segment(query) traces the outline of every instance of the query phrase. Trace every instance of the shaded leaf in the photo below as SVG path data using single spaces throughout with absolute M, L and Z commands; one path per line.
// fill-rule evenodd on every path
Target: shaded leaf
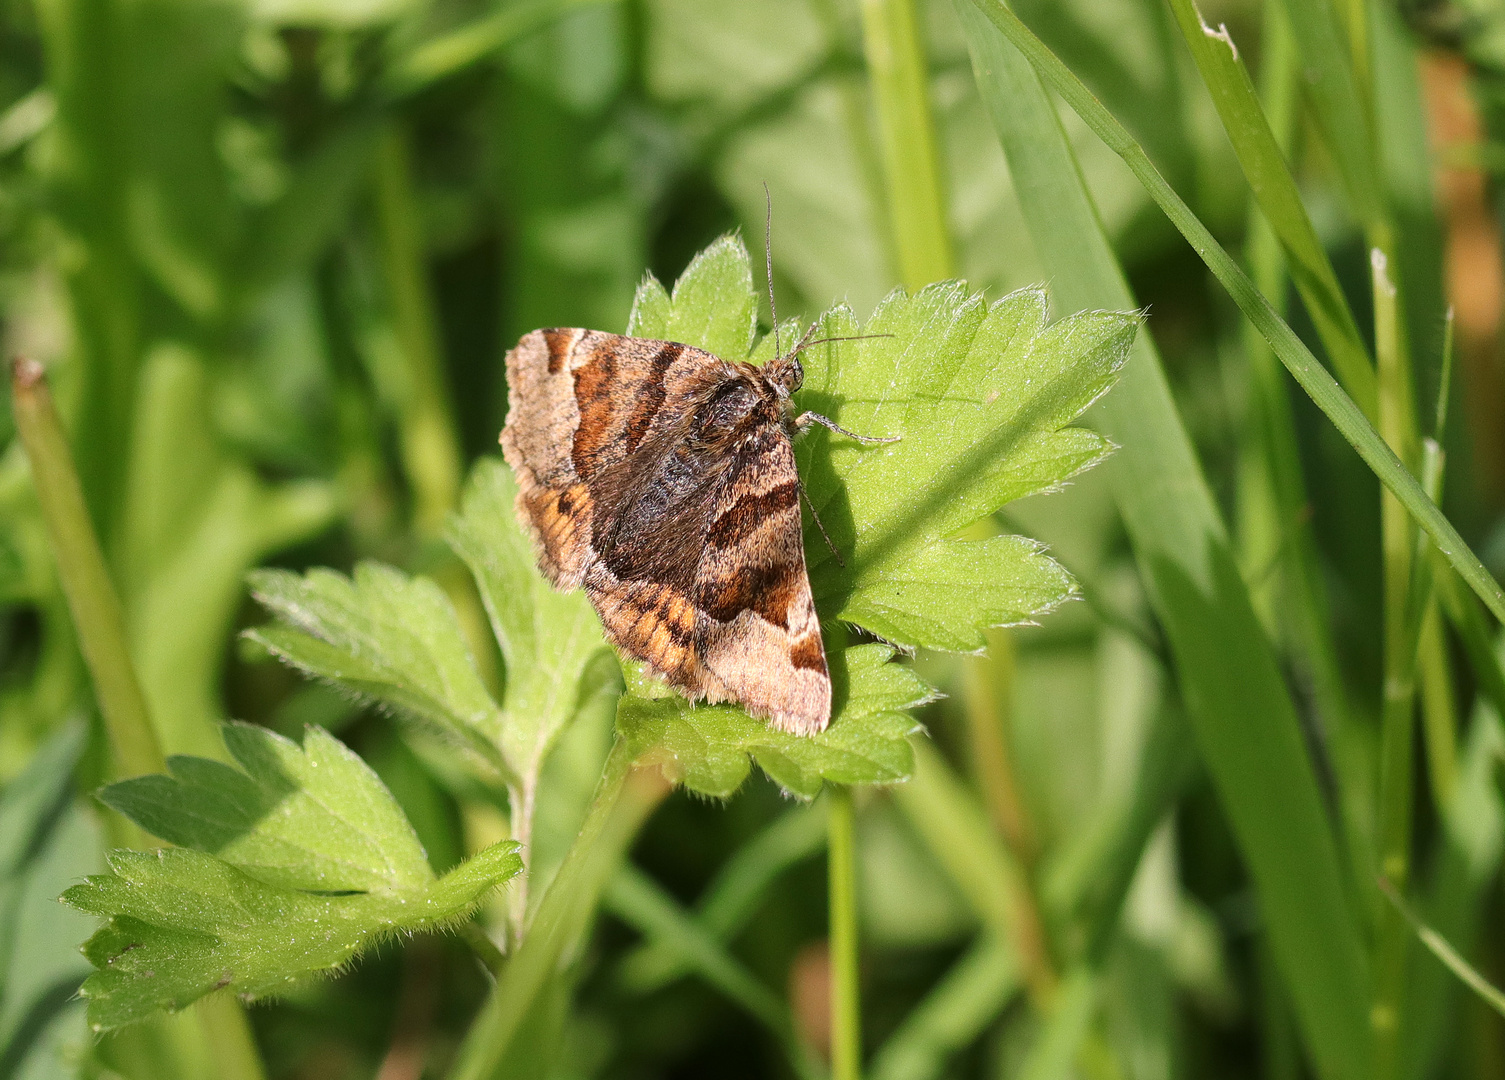
M 65 892 L 63 900 L 77 909 L 109 920 L 83 947 L 97 970 L 82 985 L 93 1029 L 107 1030 L 143 1019 L 158 1009 L 176 1010 L 221 987 L 253 998 L 281 991 L 300 978 L 336 969 L 381 939 L 455 922 L 522 868 L 516 845 L 508 840 L 485 849 L 439 879 L 434 876 L 411 826 L 379 779 L 357 756 L 324 731 L 310 728 L 305 749 L 265 730 L 245 725 L 227 725 L 226 744 L 245 772 L 206 759 L 174 758 L 171 777 L 139 777 L 107 788 L 104 800 L 147 829 L 191 846 L 147 852 L 115 851 L 107 859 L 111 873 L 92 876 Z
M 139 776 L 108 786 L 100 798 L 152 834 L 174 844 L 219 856 L 269 884 L 323 892 L 420 889 L 433 880 L 425 853 L 407 819 L 370 767 L 335 737 L 317 726 L 308 728 L 303 747 L 263 728 L 229 723 L 222 728 L 225 744 L 240 768 L 202 758 L 175 756 L 168 761 L 170 775 Z
M 1128 355 L 1139 320 L 1133 313 L 1085 312 L 1047 325 L 1044 289 L 1020 290 L 989 305 L 959 283 L 941 283 L 912 298 L 895 292 L 861 328 L 844 307 L 824 315 L 818 336 L 892 335 L 813 347 L 805 355 L 806 380 L 800 403 L 863 435 L 901 436 L 896 444 L 871 447 L 817 428 L 797 447 L 808 494 L 848 564 L 841 568 L 821 542 L 806 542 L 818 608 L 900 644 L 957 651 L 981 648 L 983 628 L 1032 621 L 1076 593 L 1071 579 L 1037 544 L 1022 538 L 956 539 L 955 533 L 1018 498 L 1055 488 L 1105 457 L 1112 444 L 1095 432 L 1065 426 L 1111 386 Z

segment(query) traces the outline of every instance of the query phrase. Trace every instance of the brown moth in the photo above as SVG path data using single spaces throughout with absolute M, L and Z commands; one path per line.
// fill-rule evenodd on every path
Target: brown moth
M 790 438 L 813 421 L 851 435 L 815 413 L 793 414 L 790 398 L 804 376 L 798 355 L 810 338 L 761 368 L 678 343 L 628 337 L 582 329 L 543 329 L 526 334 L 505 358 L 511 404 L 500 444 L 520 483 L 516 509 L 534 539 L 542 572 L 559 589 L 584 588 L 612 642 L 695 700 L 732 701 L 794 734 L 819 733 L 831 720 L 831 685 L 803 553 L 799 501 L 801 489 Z

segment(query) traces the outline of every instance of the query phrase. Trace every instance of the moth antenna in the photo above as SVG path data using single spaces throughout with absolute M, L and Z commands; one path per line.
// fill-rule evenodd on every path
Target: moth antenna
M 845 336 L 839 336 L 813 340 L 808 340 L 809 334 L 807 333 L 800 343 L 792 350 L 790 356 L 795 355 L 807 348 L 816 345 L 830 342 L 862 340 L 884 338 L 892 338 L 896 335 L 886 333 Z
M 776 310 L 772 277 L 773 263 L 771 249 L 771 221 L 772 215 L 771 194 L 765 179 L 764 184 L 766 210 L 765 227 L 765 245 L 766 279 L 775 343 L 775 357 L 781 357 L 779 326 Z
M 829 536 L 801 480 L 798 484 L 798 490 L 821 534 L 839 567 L 845 569 L 846 565 L 840 553 Z

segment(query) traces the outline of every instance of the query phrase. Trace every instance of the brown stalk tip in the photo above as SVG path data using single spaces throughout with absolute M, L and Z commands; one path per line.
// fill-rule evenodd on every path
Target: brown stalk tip
M 17 390 L 29 390 L 33 389 L 43 382 L 45 377 L 45 370 L 42 364 L 32 359 L 22 356 L 17 356 L 12 359 L 11 370 L 13 388 Z

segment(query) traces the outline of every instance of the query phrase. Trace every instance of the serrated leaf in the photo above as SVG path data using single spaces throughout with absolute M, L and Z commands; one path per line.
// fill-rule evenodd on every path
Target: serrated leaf
M 246 633 L 284 661 L 366 698 L 389 706 L 471 749 L 498 770 L 508 769 L 499 748 L 503 722 L 501 711 L 480 679 L 453 608 L 441 589 L 427 578 L 410 578 L 389 566 L 363 562 L 350 579 L 331 570 L 315 569 L 302 576 L 283 570 L 257 570 L 248 577 L 254 597 L 281 618 L 285 624 L 260 627 Z
M 1049 325 L 1045 290 L 1023 289 L 990 305 L 959 282 L 930 286 L 915 297 L 892 293 L 864 328 L 844 306 L 822 316 L 817 337 L 882 336 L 812 346 L 803 355 L 807 377 L 797 402 L 863 435 L 902 437 L 896 445 L 870 446 L 816 427 L 796 445 L 802 480 L 845 564 L 841 567 L 807 515 L 805 549 L 818 609 L 825 620 L 851 621 L 898 645 L 963 651 L 982 647 L 982 629 L 1035 619 L 1074 594 L 1072 578 L 1033 541 L 1016 536 L 961 540 L 955 534 L 1014 499 L 1056 487 L 1105 456 L 1111 445 L 1095 432 L 1065 426 L 1110 387 L 1125 360 L 1139 320 L 1137 315 L 1089 311 Z M 827 640 L 834 683 L 846 670 L 855 696 L 838 709 L 829 730 L 813 738 L 782 735 L 730 705 L 694 709 L 678 697 L 624 696 L 617 725 L 635 749 L 702 794 L 725 795 L 736 789 L 754 760 L 791 792 L 811 797 L 825 778 L 842 783 L 890 782 L 908 775 L 911 724 L 903 710 L 926 698 L 918 679 L 887 663 L 890 651 L 869 645 L 844 652 Z M 767 362 L 775 353 L 773 334 L 752 349 L 748 322 L 757 308 L 750 263 L 740 240 L 725 236 L 693 261 L 670 295 L 651 277 L 640 286 L 628 333 L 689 343 L 728 359 Z M 882 695 L 887 679 L 912 680 L 886 706 L 864 705 L 864 694 Z M 779 327 L 787 348 L 797 339 L 798 326 Z
M 497 843 L 436 879 L 409 822 L 378 778 L 358 757 L 322 729 L 310 728 L 303 748 L 271 732 L 247 725 L 225 725 L 226 745 L 245 771 L 205 759 L 175 757 L 171 776 L 138 777 L 106 788 L 105 801 L 153 833 L 186 846 L 152 852 L 116 851 L 107 858 L 111 873 L 92 876 L 65 892 L 63 900 L 81 911 L 110 920 L 83 947 L 96 971 L 83 984 L 91 1025 L 101 1031 L 136 1022 L 163 1008 L 175 1010 L 220 987 L 254 998 L 271 994 L 302 978 L 337 969 L 376 941 L 456 921 L 522 868 L 514 842 Z
M 757 297 L 754 291 L 751 263 L 739 237 L 729 235 L 720 237 L 692 260 L 675 285 L 671 297 L 651 275 L 644 280 L 636 294 L 627 332 L 631 336 L 678 342 L 701 348 L 725 359 L 744 360 L 751 351 L 757 328 Z
M 505 661 L 506 677 L 500 738 L 501 750 L 513 772 L 526 783 L 535 778 L 555 738 L 600 681 L 589 677 L 592 661 L 606 649 L 598 620 L 583 592 L 559 593 L 537 572 L 532 543 L 519 524 L 514 505 L 517 485 L 505 463 L 492 459 L 478 462 L 467 488 L 461 514 L 452 521 L 448 534 L 450 544 L 472 570 Z
M 491 889 L 506 882 L 522 868 L 514 843 L 506 841 L 484 850 L 425 889 L 328 896 L 275 886 L 211 855 L 188 849 L 162 849 L 154 853 L 118 851 L 107 857 L 112 874 L 95 875 L 64 893 L 63 900 L 76 909 L 111 920 L 84 945 L 85 956 L 99 969 L 83 983 L 92 1028 L 100 1032 L 142 1020 L 160 1009 L 176 1010 L 221 987 L 254 998 L 282 991 L 301 978 L 338 969 L 367 947 L 392 935 L 435 927 L 464 917 Z
M 241 768 L 206 759 L 176 755 L 168 760 L 169 775 L 143 775 L 108 786 L 100 799 L 163 841 L 217 855 L 265 882 L 290 888 L 326 892 L 424 889 L 433 879 L 425 853 L 409 822 L 370 767 L 339 740 L 321 728 L 309 727 L 302 747 L 263 728 L 237 723 L 222 726 L 225 745 Z
M 888 663 L 894 651 L 882 644 L 866 644 L 835 652 L 831 658 L 837 712 L 830 727 L 817 735 L 802 736 L 780 731 L 736 708 L 726 705 L 694 707 L 677 695 L 657 699 L 625 694 L 619 704 L 617 725 L 637 763 L 660 766 L 668 777 L 699 793 L 719 798 L 733 794 L 746 778 L 753 760 L 789 793 L 813 799 L 825 781 L 847 784 L 891 783 L 907 778 L 914 764 L 908 738 L 919 727 L 907 711 L 934 698 L 933 691 L 908 668 Z
M 990 304 L 957 281 L 929 286 L 913 298 L 896 290 L 862 327 L 844 305 L 821 317 L 817 337 L 879 336 L 812 346 L 802 354 L 806 375 L 796 403 L 865 436 L 901 436 L 898 443 L 873 447 L 816 426 L 796 444 L 802 482 L 846 565 L 840 567 L 807 514 L 805 547 L 816 604 L 823 618 L 852 622 L 898 645 L 960 651 L 981 648 L 983 628 L 1032 621 L 1075 593 L 1071 578 L 1033 542 L 1015 536 L 963 541 L 954 534 L 1015 499 L 1057 487 L 1103 458 L 1112 445 L 1094 431 L 1066 426 L 1114 383 L 1140 321 L 1136 313 L 1084 312 L 1049 324 L 1045 289 L 1022 289 Z M 650 277 L 640 289 L 629 332 L 693 344 L 729 359 L 743 359 L 747 313 L 756 311 L 750 262 L 739 239 L 724 236 L 692 262 L 670 296 Z M 771 333 L 760 342 L 751 359 L 766 363 L 775 351 Z M 780 327 L 787 349 L 798 328 Z
M 954 534 L 1014 499 L 1053 488 L 1102 459 L 1112 446 L 1096 432 L 1064 427 L 1112 385 L 1126 358 L 1140 319 L 1134 313 L 1084 312 L 1047 325 L 1045 291 L 1024 289 L 988 305 L 960 283 L 941 283 L 911 297 L 895 292 L 861 328 L 848 310 L 839 307 L 822 318 L 818 336 L 891 335 L 813 347 L 805 353 L 806 381 L 798 402 L 863 435 L 900 436 L 899 443 L 871 447 L 819 428 L 796 447 L 807 492 L 847 564 L 840 567 L 817 537 L 807 536 L 807 556 L 818 609 L 899 644 L 957 651 L 981 648 L 983 628 L 1032 621 L 1075 593 L 1072 580 L 1038 545 L 1013 537 L 963 541 Z

